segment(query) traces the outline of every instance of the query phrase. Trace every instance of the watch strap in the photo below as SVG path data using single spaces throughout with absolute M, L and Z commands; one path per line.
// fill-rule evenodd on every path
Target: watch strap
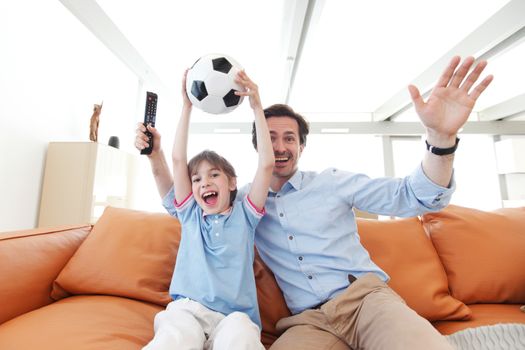
M 426 139 L 425 141 L 425 145 L 426 143 L 427 150 L 434 154 L 439 156 L 452 154 L 456 151 L 460 139 L 456 137 L 455 145 L 449 148 L 440 148 L 430 145 Z

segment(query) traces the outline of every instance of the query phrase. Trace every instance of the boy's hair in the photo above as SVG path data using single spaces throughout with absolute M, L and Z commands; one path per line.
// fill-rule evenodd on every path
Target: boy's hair
M 296 112 L 289 106 L 285 104 L 274 104 L 264 109 L 264 114 L 266 119 L 273 117 L 289 117 L 295 120 L 298 124 L 300 145 L 306 145 L 306 139 L 309 132 L 309 125 L 303 116 Z M 253 122 L 252 127 L 252 143 L 255 149 L 257 149 L 257 143 L 255 122 Z
M 202 161 L 206 161 L 213 166 L 216 167 L 225 173 L 229 180 L 237 178 L 235 171 L 233 167 L 226 159 L 219 155 L 215 152 L 210 150 L 205 150 L 194 156 L 189 162 L 188 165 L 188 171 L 190 178 L 195 175 L 198 167 Z M 238 191 L 236 187 L 236 189 L 230 192 L 230 205 L 232 205 Z

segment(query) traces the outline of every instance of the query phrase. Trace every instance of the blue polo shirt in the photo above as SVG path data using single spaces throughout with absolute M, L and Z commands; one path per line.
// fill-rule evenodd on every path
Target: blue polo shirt
M 176 214 L 182 225 L 182 235 L 170 288 L 170 294 L 174 300 L 187 297 L 200 303 L 210 309 L 227 315 L 235 311 L 245 312 L 262 330 L 258 306 L 253 266 L 254 256 L 254 236 L 255 228 L 264 214 L 260 212 L 252 205 L 247 196 L 241 201 L 236 201 L 230 212 L 224 215 L 218 214 L 205 215 L 191 194 L 185 201 L 175 208 Z

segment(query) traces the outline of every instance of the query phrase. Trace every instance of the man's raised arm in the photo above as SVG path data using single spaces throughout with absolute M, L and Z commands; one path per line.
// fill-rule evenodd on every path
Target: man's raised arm
M 477 86 L 473 87 L 488 63 L 481 60 L 469 74 L 468 73 L 474 62 L 474 57 L 467 57 L 459 67 L 458 66 L 461 60 L 459 56 L 454 56 L 435 86 L 426 102 L 422 98 L 419 91 L 414 85 L 410 85 L 408 89 L 418 115 L 426 130 L 426 138 L 428 152 L 426 152 L 422 163 L 424 173 L 435 183 L 444 187 L 448 187 L 451 181 L 453 167 L 454 153 L 458 141 L 457 134 L 460 128 L 464 125 L 473 109 L 475 102 L 492 81 L 493 75 L 486 76 Z

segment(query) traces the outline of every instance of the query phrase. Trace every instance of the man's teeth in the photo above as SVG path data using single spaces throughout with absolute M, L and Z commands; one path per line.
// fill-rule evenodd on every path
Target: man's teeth
M 276 156 L 275 161 L 279 162 L 283 162 L 288 160 L 290 158 L 286 157 L 277 157 Z

